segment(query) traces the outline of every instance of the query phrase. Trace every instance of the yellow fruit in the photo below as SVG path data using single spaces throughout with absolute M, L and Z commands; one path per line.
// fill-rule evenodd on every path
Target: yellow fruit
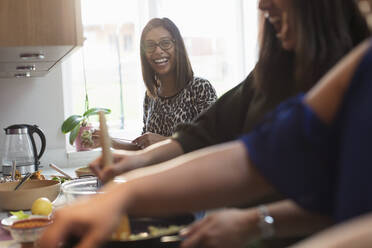
M 44 197 L 36 199 L 34 202 L 33 202 L 31 210 L 32 214 L 37 215 L 42 215 L 47 216 L 52 213 L 52 211 L 53 207 L 51 202 L 48 198 Z

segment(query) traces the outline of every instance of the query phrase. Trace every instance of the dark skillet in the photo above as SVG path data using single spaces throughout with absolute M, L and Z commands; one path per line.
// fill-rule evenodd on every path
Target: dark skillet
M 101 248 L 175 248 L 179 247 L 180 243 L 176 236 L 178 233 L 169 234 L 157 237 L 146 238 L 144 239 L 132 241 L 108 241 L 101 246 Z M 148 226 L 165 227 L 169 227 L 170 225 L 185 226 L 190 224 L 194 221 L 194 217 L 191 213 L 186 215 L 178 216 L 174 217 L 160 218 L 130 218 L 131 232 L 135 234 L 143 232 L 148 232 Z M 63 248 L 69 248 L 73 247 L 79 241 L 76 239 L 71 239 Z

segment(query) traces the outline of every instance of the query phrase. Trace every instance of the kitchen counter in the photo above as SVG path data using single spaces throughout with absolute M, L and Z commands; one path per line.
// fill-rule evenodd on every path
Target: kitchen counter
M 0 227 L 0 247 L 3 248 L 18 248 L 22 247 L 18 244 L 15 244 L 11 237 L 9 233 Z M 55 170 L 48 167 L 46 168 L 41 168 L 42 174 L 49 178 L 53 175 L 62 175 L 56 171 Z M 65 199 L 62 193 L 60 193 L 56 200 L 53 202 L 53 206 L 57 208 L 65 204 Z M 63 168 L 63 169 L 66 173 L 72 177 L 75 177 L 75 170 L 78 168 Z M 9 211 L 0 210 L 0 220 L 1 220 L 10 216 Z M 25 211 L 25 212 L 30 214 L 30 211 Z M 0 176 L 2 176 L 1 172 Z
M 0 228 L 0 247 L 3 248 L 16 248 L 20 247 L 11 240 L 11 236 L 4 230 Z M 142 169 L 138 169 L 140 170 L 133 171 L 129 173 L 124 177 L 120 177 L 120 176 L 116 179 L 121 180 L 125 180 L 137 178 L 141 176 L 143 176 L 150 173 L 153 173 L 159 170 L 149 170 L 149 169 L 145 171 Z M 48 167 L 41 168 L 42 174 L 46 176 L 47 178 L 51 178 L 52 175 L 60 175 L 60 173 L 56 171 L 48 166 Z M 56 208 L 60 207 L 64 205 L 66 201 L 64 196 L 61 192 L 54 202 L 53 201 L 53 206 Z M 75 172 L 75 171 L 78 167 L 74 168 L 62 168 L 64 172 L 65 172 L 72 177 L 76 177 Z M 10 216 L 9 211 L 4 211 L 0 210 L 0 220 L 1 220 Z M 25 211 L 26 213 L 30 213 L 30 211 Z M 157 168 L 156 166 L 154 169 Z
M 139 169 L 129 172 L 124 175 L 119 176 L 115 179 L 122 180 L 126 180 L 124 181 L 132 180 L 137 178 L 164 170 L 168 169 L 174 165 L 167 164 L 160 166 L 160 165 L 143 168 Z M 0 230 L 0 248 L 16 248 L 20 247 L 12 241 L 10 235 L 5 233 L 4 231 Z M 65 204 L 65 197 L 60 193 L 56 200 L 52 204 L 57 208 Z M 59 175 L 59 173 L 52 169 L 48 167 L 49 168 L 42 168 L 42 174 L 48 177 L 52 175 Z M 64 171 L 71 176 L 75 176 L 75 168 L 63 168 Z M 9 216 L 9 211 L 0 211 L 0 220 Z M 30 213 L 27 210 L 26 213 Z

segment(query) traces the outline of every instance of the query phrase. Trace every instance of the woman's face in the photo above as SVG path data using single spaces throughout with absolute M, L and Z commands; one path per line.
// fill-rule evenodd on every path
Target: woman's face
M 166 75 L 170 73 L 175 73 L 176 60 L 175 56 L 175 42 L 173 38 L 169 32 L 165 28 L 161 27 L 156 27 L 151 30 L 145 35 L 144 44 L 143 44 L 145 51 L 146 58 L 148 62 L 152 68 L 159 76 Z
M 264 13 L 264 15 L 273 26 L 276 32 L 276 36 L 281 42 L 283 48 L 287 50 L 294 50 L 296 42 L 295 37 L 293 33 L 293 20 L 289 20 L 290 14 L 289 16 L 290 4 L 291 0 L 259 0 L 259 7 Z M 312 1 L 308 0 L 306 1 Z

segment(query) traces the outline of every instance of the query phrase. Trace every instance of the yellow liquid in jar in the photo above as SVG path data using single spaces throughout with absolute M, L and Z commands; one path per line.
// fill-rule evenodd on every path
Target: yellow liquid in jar
M 127 240 L 129 237 L 131 233 L 130 224 L 129 219 L 127 215 L 123 215 L 121 218 L 120 223 L 118 227 L 114 233 L 112 235 L 112 239 L 115 240 Z

